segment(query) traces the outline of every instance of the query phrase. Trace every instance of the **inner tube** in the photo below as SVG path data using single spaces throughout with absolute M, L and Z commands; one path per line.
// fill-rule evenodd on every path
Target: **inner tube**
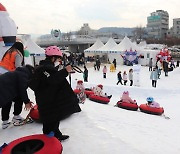
M 38 122 L 40 122 L 39 111 L 38 110 L 38 106 L 36 105 L 31 109 L 30 113 L 30 117 L 35 121 Z
M 110 101 L 110 99 L 106 97 L 99 96 L 92 94 L 90 96 L 89 94 L 89 99 L 96 102 L 104 104 L 108 104 Z
M 36 134 L 38 135 L 33 135 L 20 138 L 15 140 L 11 142 L 5 147 L 2 150 L 2 154 L 37 154 L 51 154 L 49 153 L 56 154 L 61 154 L 63 149 L 62 145 L 58 139 L 54 137 L 49 137 L 43 134 Z
M 136 111 L 138 110 L 138 105 L 133 103 L 122 102 L 118 101 L 117 104 L 118 107 L 121 108 L 129 110 Z
M 162 115 L 164 113 L 164 109 L 162 107 L 160 108 L 155 108 L 151 107 L 146 104 L 141 104 L 139 107 L 141 112 L 143 112 L 149 114 L 158 115 Z
M 94 92 L 90 89 L 86 88 L 85 91 L 86 96 L 89 97 L 89 95 L 94 94 Z M 76 94 L 80 93 L 80 90 L 78 89 L 74 89 L 74 93 Z

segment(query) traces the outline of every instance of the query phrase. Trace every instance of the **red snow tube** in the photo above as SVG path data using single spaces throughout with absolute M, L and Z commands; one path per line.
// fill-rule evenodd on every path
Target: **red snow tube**
M 149 106 L 145 104 L 141 104 L 139 107 L 141 112 L 142 112 L 155 115 L 162 115 L 164 113 L 164 109 L 162 107 L 160 108 L 154 108 Z
M 89 95 L 94 94 L 94 92 L 90 89 L 86 88 L 85 91 L 86 96 L 89 97 Z M 74 93 L 77 94 L 81 91 L 78 89 L 74 89 Z
M 31 110 L 30 113 L 30 117 L 35 121 L 36 121 L 40 122 L 39 114 L 38 107 L 36 104 Z
M 89 94 L 89 99 L 96 102 L 104 104 L 108 104 L 110 101 L 110 99 L 106 97 L 99 96 L 92 94 L 90 96 Z
M 18 154 L 22 153 L 27 154 L 61 154 L 63 149 L 62 145 L 58 139 L 54 137 L 49 137 L 45 135 L 41 134 L 37 134 L 39 135 L 33 135 L 20 138 L 13 141 L 9 143 L 6 147 L 2 149 L 2 154 Z
M 131 103 L 123 102 L 118 101 L 117 104 L 118 107 L 121 108 L 129 110 L 136 111 L 138 110 L 138 105 L 136 104 Z

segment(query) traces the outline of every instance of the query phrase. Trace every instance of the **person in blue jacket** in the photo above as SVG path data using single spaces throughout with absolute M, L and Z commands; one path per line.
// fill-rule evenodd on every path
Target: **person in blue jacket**
M 156 89 L 156 86 L 158 78 L 158 73 L 156 68 L 153 68 L 153 71 L 151 73 L 150 78 L 152 81 L 152 87 L 155 87 Z

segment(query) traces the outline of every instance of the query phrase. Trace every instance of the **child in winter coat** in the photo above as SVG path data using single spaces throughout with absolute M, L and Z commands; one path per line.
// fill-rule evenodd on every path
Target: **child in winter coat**
M 119 101 L 123 102 L 136 104 L 136 100 L 132 100 L 129 95 L 129 92 L 128 91 L 124 91 L 121 97 L 121 100 Z
M 103 71 L 103 78 L 106 78 L 107 68 L 108 67 L 104 66 Z
M 158 78 L 158 73 L 156 68 L 153 68 L 153 71 L 151 73 L 150 78 L 152 81 L 152 87 L 155 87 L 156 89 L 156 86 Z
M 79 98 L 79 103 L 80 103 L 84 104 L 86 99 L 85 88 L 82 80 L 78 80 L 77 83 L 76 89 L 80 90 L 81 91 L 77 94 L 78 100 Z
M 149 97 L 146 99 L 148 103 L 146 104 L 149 106 L 153 108 L 160 108 L 160 107 L 159 103 L 155 102 L 153 97 Z
M 56 46 L 49 46 L 51 47 L 47 47 L 45 51 L 46 59 L 41 61 L 39 65 L 35 70 L 33 81 L 32 79 L 30 83 L 30 88 L 34 91 L 37 105 L 38 105 L 38 108 L 40 116 L 40 120 L 42 121 L 43 125 L 43 134 L 49 135 L 52 134 L 60 141 L 65 140 L 70 137 L 67 135 L 63 135 L 59 129 L 60 120 L 61 120 L 70 115 L 77 112 L 80 112 L 81 110 L 79 106 L 79 101 L 77 97 L 74 93 L 69 83 L 66 78 L 68 75 L 72 70 L 72 69 L 71 65 L 67 65 L 66 67 L 61 70 L 58 71 L 55 67 L 55 63 L 57 62 L 61 62 L 62 58 L 62 53 L 58 47 Z
M 128 80 L 127 79 L 127 75 L 126 71 L 124 71 L 123 75 L 122 79 L 123 77 L 124 84 L 125 86 Z
M 109 98 L 109 99 L 113 96 L 111 95 L 109 96 L 105 93 L 104 95 L 103 90 L 103 85 L 100 84 L 95 87 L 93 89 L 94 94 L 98 96 L 105 97 Z
M 122 84 L 123 86 L 122 81 L 121 71 L 119 71 L 117 75 L 118 80 L 117 85 L 120 83 L 121 83 L 121 86 Z

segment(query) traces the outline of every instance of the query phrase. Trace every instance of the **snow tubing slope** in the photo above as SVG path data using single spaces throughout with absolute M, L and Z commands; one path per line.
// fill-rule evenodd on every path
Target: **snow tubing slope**
M 90 96 L 89 94 L 89 99 L 96 102 L 104 104 L 108 104 L 110 101 L 110 99 L 106 97 L 99 96 L 92 94 Z
M 36 105 L 31 109 L 30 113 L 30 117 L 35 121 L 40 122 L 39 111 L 38 110 L 38 106 Z
M 164 109 L 162 107 L 160 108 L 154 108 L 149 106 L 145 104 L 141 104 L 139 107 L 141 112 L 143 112 L 149 114 L 158 115 L 162 115 L 164 113 Z
M 89 96 L 90 95 L 94 93 L 92 90 L 89 90 L 85 89 L 85 93 L 88 98 Z M 76 94 L 80 93 L 80 90 L 78 89 L 74 89 L 74 93 Z
M 136 111 L 138 110 L 138 105 L 136 104 L 131 103 L 123 102 L 118 101 L 117 104 L 118 107 L 121 108 L 129 110 Z
M 18 154 L 22 153 L 27 154 L 61 154 L 63 149 L 62 145 L 58 139 L 54 137 L 49 137 L 45 135 L 41 134 L 37 134 L 37 135 L 26 136 L 15 140 L 11 142 L 5 147 L 2 150 L 2 154 Z

